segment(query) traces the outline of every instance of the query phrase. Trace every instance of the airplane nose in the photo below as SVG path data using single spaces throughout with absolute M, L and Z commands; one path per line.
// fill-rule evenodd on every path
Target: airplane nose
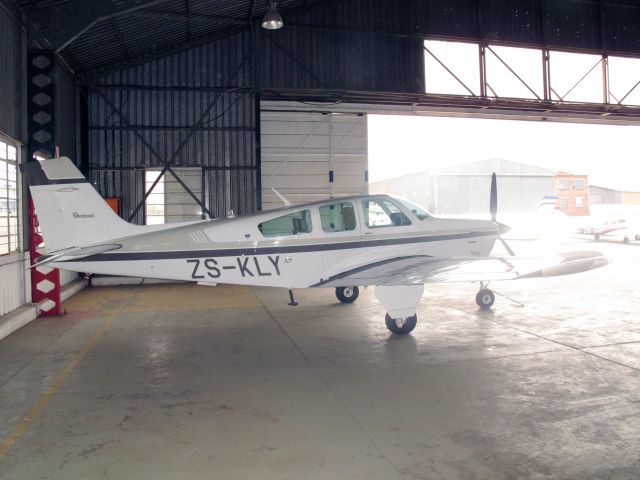
M 498 226 L 499 234 L 502 235 L 510 231 L 511 229 L 512 228 L 507 225 L 499 222 L 497 222 Z

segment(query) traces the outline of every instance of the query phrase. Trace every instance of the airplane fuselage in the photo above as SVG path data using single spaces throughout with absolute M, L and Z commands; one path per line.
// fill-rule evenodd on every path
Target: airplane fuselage
M 243 285 L 264 285 L 289 288 L 319 287 L 331 279 L 334 287 L 342 273 L 355 270 L 364 265 L 400 257 L 423 256 L 443 258 L 452 257 L 484 257 L 490 254 L 497 236 L 497 227 L 494 222 L 477 220 L 440 219 L 431 216 L 421 219 L 393 198 L 382 195 L 336 199 L 230 219 L 205 221 L 154 232 L 108 241 L 122 246 L 116 250 L 91 256 L 75 261 L 54 262 L 56 267 L 73 271 L 208 283 L 223 283 Z M 371 225 L 364 217 L 365 212 L 361 202 L 381 198 L 394 202 L 404 215 L 404 225 Z M 323 226 L 328 220 L 320 214 L 335 202 L 352 204 L 355 215 L 355 228 L 348 231 L 325 231 Z M 286 219 L 300 211 L 307 211 L 309 227 L 303 232 L 265 236 L 260 226 L 281 218 Z

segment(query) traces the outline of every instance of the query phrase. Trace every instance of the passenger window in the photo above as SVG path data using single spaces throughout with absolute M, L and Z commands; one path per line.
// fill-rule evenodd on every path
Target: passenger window
M 410 220 L 402 213 L 398 207 L 389 201 L 380 199 L 381 200 L 363 200 L 363 204 L 365 221 L 366 226 L 370 228 L 374 228 L 394 226 L 403 226 L 411 224 Z
M 340 202 L 321 206 L 319 210 L 321 221 L 321 225 L 324 232 L 338 232 L 355 230 L 356 226 L 356 218 L 354 208 L 352 202 Z
M 272 237 L 294 235 L 301 233 L 311 233 L 312 229 L 311 215 L 309 210 L 303 210 L 298 212 L 292 213 L 270 220 L 261 223 L 257 226 L 264 237 Z

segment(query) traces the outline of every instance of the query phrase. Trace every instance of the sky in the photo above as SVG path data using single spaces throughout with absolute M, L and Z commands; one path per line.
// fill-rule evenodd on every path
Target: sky
M 630 191 L 640 191 L 640 126 L 577 124 L 552 122 L 413 116 L 368 115 L 369 157 L 369 181 L 373 182 L 430 169 L 496 158 L 529 164 L 550 169 L 568 171 L 572 173 L 589 175 L 589 183 L 604 187 Z

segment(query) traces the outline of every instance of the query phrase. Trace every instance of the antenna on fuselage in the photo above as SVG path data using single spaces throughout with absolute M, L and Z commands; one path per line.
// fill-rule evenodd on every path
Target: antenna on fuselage
M 271 189 L 278 197 L 283 203 L 285 207 L 291 206 L 292 205 L 290 201 L 275 189 L 276 188 L 271 187 Z

